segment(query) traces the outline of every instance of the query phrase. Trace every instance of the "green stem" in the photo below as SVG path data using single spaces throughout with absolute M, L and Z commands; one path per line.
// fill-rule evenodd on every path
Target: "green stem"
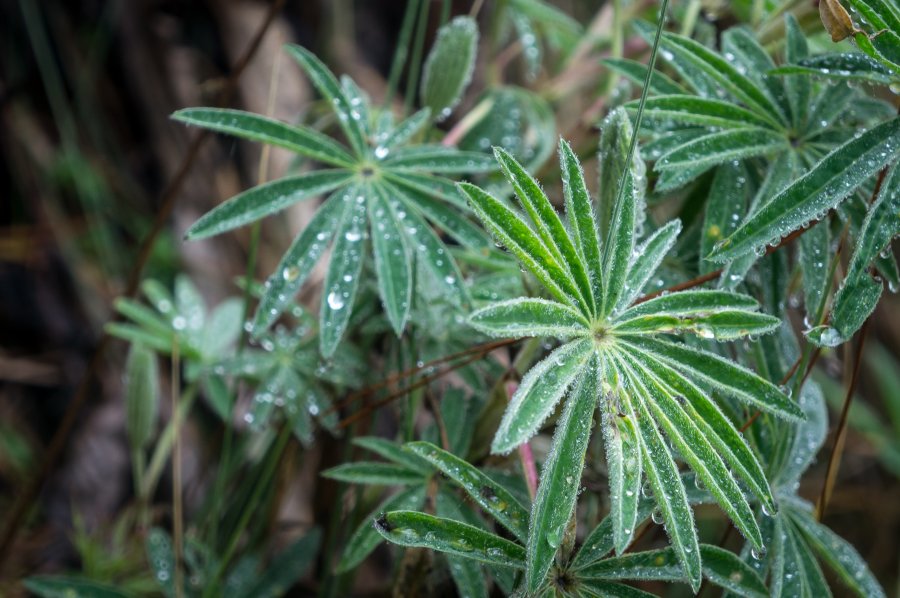
M 153 495 L 164 466 L 170 455 L 174 444 L 176 427 L 181 425 L 189 412 L 197 396 L 197 382 L 193 382 L 182 392 L 177 408 L 160 437 L 144 476 L 140 492 L 141 499 L 149 502 L 149 498 Z
M 395 51 L 389 75 L 385 100 L 385 106 L 389 106 L 398 86 L 399 79 L 409 51 L 409 46 L 416 13 L 421 0 L 408 0 L 398 38 L 398 44 Z
M 427 0 L 422 0 L 420 3 L 420 9 L 412 55 L 408 72 L 408 77 L 407 88 L 404 100 L 404 109 L 405 113 L 409 113 L 411 109 L 418 90 L 418 85 L 425 40 L 427 29 L 430 4 Z

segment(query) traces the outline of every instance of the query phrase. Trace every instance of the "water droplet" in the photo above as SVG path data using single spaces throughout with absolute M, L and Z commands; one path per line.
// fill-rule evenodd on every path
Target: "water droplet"
M 344 307 L 345 303 L 343 297 L 339 293 L 335 292 L 331 292 L 327 297 L 327 303 L 330 308 L 334 310 L 338 310 Z
M 762 547 L 758 548 L 755 547 L 751 549 L 751 555 L 753 559 L 757 560 L 761 560 L 766 557 L 767 552 L 766 548 Z

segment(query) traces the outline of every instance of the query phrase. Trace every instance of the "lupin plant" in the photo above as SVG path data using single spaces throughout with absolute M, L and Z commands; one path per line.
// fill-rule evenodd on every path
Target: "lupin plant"
M 322 200 L 265 282 L 243 281 L 245 297 L 228 299 L 208 314 L 195 286 L 178 276 L 173 296 L 157 281 L 143 285 L 152 309 L 135 300 L 116 304 L 128 323 L 112 324 L 108 331 L 135 344 L 128 366 L 129 434 L 138 492 L 148 504 L 179 426 L 201 394 L 223 428 L 221 460 L 202 510 L 208 517 L 184 539 L 156 528 L 148 536 L 148 556 L 161 591 L 167 595 L 276 595 L 312 565 L 316 579 L 303 588 L 327 596 L 352 595 L 355 572 L 391 561 L 393 594 L 452 593 L 475 597 L 647 597 L 672 585 L 696 594 L 708 584 L 726 596 L 830 596 L 826 567 L 843 590 L 865 598 L 886 594 L 859 552 L 824 522 L 843 440 L 843 417 L 826 471 L 808 475 L 830 426 L 819 357 L 834 366 L 834 347 L 865 338 L 873 311 L 900 279 L 890 242 L 900 234 L 900 129 L 895 92 L 900 84 L 900 8 L 881 0 L 822 0 L 819 21 L 797 3 L 732 2 L 741 25 L 726 28 L 712 17 L 697 20 L 701 2 L 660 9 L 655 26 L 640 19 L 654 15 L 633 3 L 610 2 L 611 13 L 588 28 L 544 0 L 500 1 L 488 32 L 478 30 L 485 14 L 451 17 L 448 1 L 430 53 L 423 59 L 429 2 L 409 2 L 403 43 L 379 106 L 348 77 L 337 78 L 309 49 L 286 46 L 320 96 L 325 118 L 294 124 L 238 110 L 190 107 L 173 114 L 178 122 L 293 151 L 300 159 L 288 176 L 244 191 L 207 212 L 186 233 L 190 241 L 227 233 L 302 202 Z M 297 461 L 317 475 L 316 508 L 332 512 L 323 543 L 314 527 L 263 568 L 262 532 L 286 491 L 277 474 Z M 187 383 L 176 414 L 145 465 L 154 438 L 157 356 L 168 356 L 173 374 Z M 573 124 L 565 103 L 597 64 L 603 65 L 586 118 Z M 503 79 L 519 51 L 522 88 Z M 849 364 L 845 407 L 854 396 L 859 364 Z M 404 101 L 395 101 L 406 54 L 411 54 Z M 305 284 L 318 318 L 294 298 Z M 46 596 L 68 586 L 37 578 Z M 314 284 L 313 267 L 327 258 L 322 285 Z M 593 28 L 611 22 L 614 36 L 600 40 Z M 477 54 L 514 44 L 479 64 Z M 740 532 L 718 538 L 713 524 Z M 636 43 L 623 47 L 627 21 Z M 608 44 L 610 56 L 595 55 L 597 44 Z M 174 571 L 190 573 L 177 588 Z

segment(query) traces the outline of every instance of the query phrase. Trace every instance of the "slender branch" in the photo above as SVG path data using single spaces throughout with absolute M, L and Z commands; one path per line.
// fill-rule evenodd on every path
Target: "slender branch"
M 77 418 L 89 395 L 93 381 L 100 368 L 105 353 L 112 339 L 105 332 L 100 339 L 94 353 L 58 428 L 46 450 L 36 475 L 26 482 L 7 513 L 4 527 L 0 536 L 0 563 L 5 559 L 22 523 L 26 520 L 26 512 L 32 505 L 45 480 L 58 462 L 66 445 Z M 209 136 L 209 132 L 201 131 L 194 136 L 176 173 L 163 192 L 159 208 L 153 226 L 141 245 L 136 262 L 129 277 L 124 297 L 134 297 L 156 240 L 168 221 L 179 193 L 184 184 L 204 142 Z M 220 92 L 218 104 L 226 104 L 236 91 L 238 80 L 256 53 L 267 31 L 284 4 L 285 0 L 274 0 L 266 17 L 245 53 L 238 61 Z
M 425 363 L 393 374 L 378 382 L 351 394 L 331 408 L 327 413 L 332 413 L 351 404 L 356 401 L 369 396 L 382 389 L 406 378 L 414 376 L 425 370 L 431 369 L 437 366 L 475 353 L 480 354 L 485 354 L 502 347 L 511 345 L 522 339 L 505 339 L 498 341 L 494 341 L 474 346 L 459 352 L 438 358 Z
M 184 572 L 183 564 L 184 546 L 183 520 L 182 483 L 182 445 L 180 419 L 177 415 L 179 411 L 180 383 L 180 360 L 178 338 L 174 338 L 172 349 L 171 360 L 171 403 L 174 422 L 174 444 L 172 458 L 172 485 L 173 519 L 174 567 L 174 575 L 175 593 L 177 598 L 183 598 L 184 594 L 183 576 Z
M 839 467 L 845 441 L 845 435 L 850 406 L 855 395 L 855 391 L 861 366 L 861 360 L 871 319 L 869 318 L 864 323 L 858 334 L 857 346 L 851 375 L 847 389 L 837 429 L 835 435 L 835 440 L 829 458 L 826 472 L 816 510 L 817 520 L 821 521 L 826 511 L 831 495 Z
M 338 428 L 344 428 L 353 423 L 367 416 L 374 411 L 407 394 L 413 390 L 420 388 L 456 370 L 482 358 L 484 353 L 476 353 L 463 361 L 442 369 L 435 373 L 424 377 L 418 381 L 403 388 L 379 400 L 368 405 L 364 408 L 342 420 L 338 425 Z

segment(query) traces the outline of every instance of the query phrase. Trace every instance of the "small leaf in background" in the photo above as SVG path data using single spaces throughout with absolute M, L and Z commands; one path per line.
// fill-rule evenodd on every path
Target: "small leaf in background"
M 453 108 L 457 105 L 470 81 L 474 67 L 478 42 L 478 25 L 471 17 L 460 16 L 454 19 L 439 30 L 436 40 L 425 62 L 420 93 L 423 105 L 430 109 L 436 120 L 442 120 L 449 116 Z
M 159 406 L 159 375 L 156 354 L 145 346 L 135 342 L 131 347 L 127 360 L 125 373 L 126 377 L 125 405 L 126 413 L 126 426 L 132 451 L 140 451 L 146 448 L 153 437 L 157 421 Z

